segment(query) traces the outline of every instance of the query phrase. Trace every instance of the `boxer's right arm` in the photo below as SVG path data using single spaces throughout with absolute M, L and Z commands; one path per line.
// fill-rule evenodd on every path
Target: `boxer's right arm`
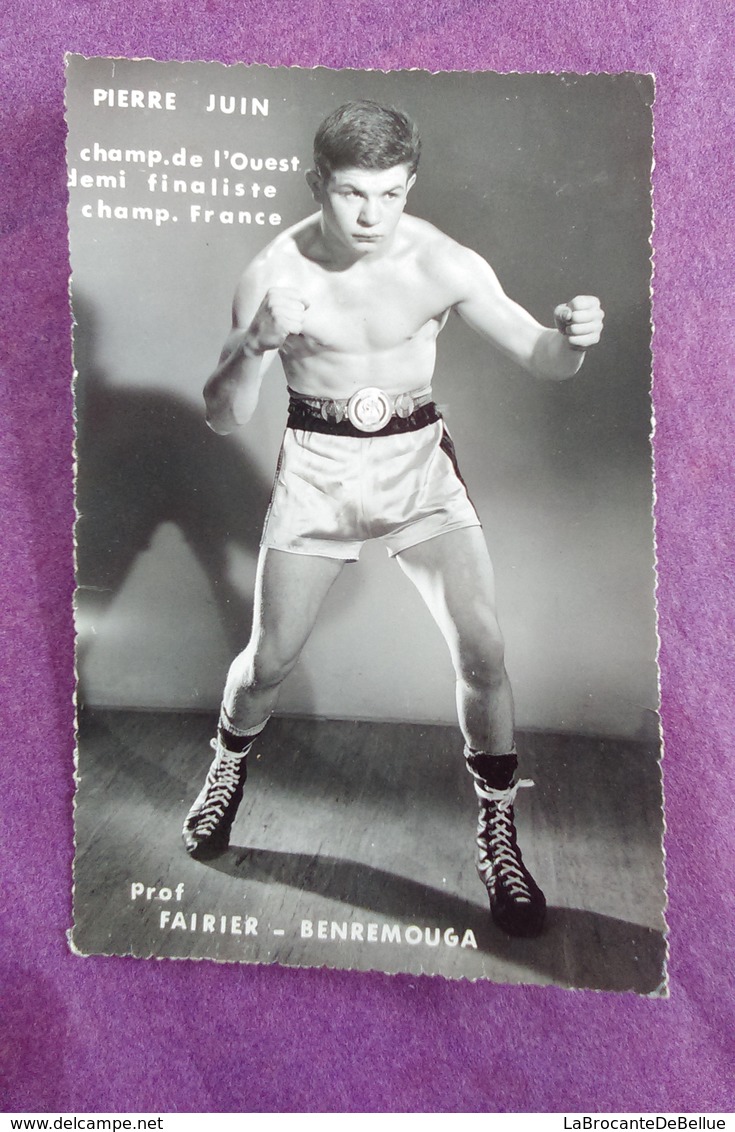
M 256 262 L 243 275 L 234 298 L 232 329 L 225 342 L 217 367 L 208 379 L 204 389 L 207 423 L 217 433 L 226 434 L 247 423 L 252 416 L 257 404 L 263 374 L 274 354 L 290 333 L 300 333 L 305 307 L 293 289 L 282 287 L 267 287 L 267 278 Z

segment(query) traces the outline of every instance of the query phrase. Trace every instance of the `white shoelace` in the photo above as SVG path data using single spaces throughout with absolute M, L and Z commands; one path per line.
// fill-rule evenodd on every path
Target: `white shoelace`
M 491 803 L 495 808 L 494 814 L 489 806 L 481 805 L 477 840 L 478 850 L 478 868 L 486 884 L 494 886 L 496 879 L 502 880 L 510 895 L 519 902 L 531 902 L 531 894 L 519 856 L 519 851 L 513 840 L 514 830 L 511 813 L 518 789 L 534 786 L 533 779 L 520 779 L 512 786 L 504 790 L 493 789 L 475 780 L 475 790 L 480 802 Z
M 204 789 L 206 793 L 197 817 L 197 835 L 202 836 L 208 835 L 223 817 L 226 809 L 241 782 L 241 767 L 243 756 L 232 754 L 222 749 L 208 772 Z M 210 744 L 216 751 L 219 746 L 217 739 L 212 739 Z

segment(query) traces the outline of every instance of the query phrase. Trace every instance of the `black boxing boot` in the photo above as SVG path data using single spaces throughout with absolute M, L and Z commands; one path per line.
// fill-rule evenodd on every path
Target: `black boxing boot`
M 495 756 L 473 751 L 466 747 L 465 754 L 468 769 L 472 775 L 479 804 L 479 817 L 477 831 L 477 870 L 488 892 L 493 921 L 507 934 L 518 937 L 536 937 L 541 931 L 545 920 L 546 903 L 544 895 L 525 866 L 517 842 L 513 806 L 518 789 L 534 785 L 528 778 L 513 781 L 518 759 L 515 754 Z
M 186 850 L 192 856 L 204 859 L 224 852 L 229 846 L 231 829 L 242 798 L 244 785 L 247 778 L 247 757 L 256 739 L 261 734 L 264 725 L 249 734 L 239 734 L 231 730 L 227 720 L 224 725 L 220 723 L 217 737 L 210 741 L 215 754 L 201 790 L 185 819 L 182 836 Z M 239 748 L 232 751 L 229 747 Z

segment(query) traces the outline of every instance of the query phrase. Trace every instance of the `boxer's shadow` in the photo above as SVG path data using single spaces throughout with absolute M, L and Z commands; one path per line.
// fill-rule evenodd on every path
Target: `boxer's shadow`
M 80 598 L 98 613 L 113 602 L 140 555 L 150 547 L 153 537 L 163 524 L 175 524 L 207 577 L 229 645 L 236 652 L 247 638 L 252 607 L 230 580 L 228 555 L 234 545 L 255 557 L 271 487 L 235 438 L 217 436 L 206 426 L 202 409 L 165 390 L 113 385 L 96 362 L 97 346 L 94 315 L 83 298 L 75 295 L 75 353 L 78 432 L 77 524 L 76 531 L 77 567 Z M 79 670 L 83 672 L 83 649 L 80 644 Z
M 332 900 L 390 921 L 444 929 L 451 925 L 461 935 L 468 927 L 473 932 L 480 951 L 509 962 L 561 986 L 654 994 L 661 993 L 666 947 L 664 936 L 659 931 L 595 912 L 550 906 L 542 936 L 532 940 L 508 938 L 492 924 L 487 904 L 471 903 L 452 893 L 431 887 L 361 862 L 338 858 L 234 846 L 225 854 L 206 863 L 208 867 L 239 880 L 286 887 Z

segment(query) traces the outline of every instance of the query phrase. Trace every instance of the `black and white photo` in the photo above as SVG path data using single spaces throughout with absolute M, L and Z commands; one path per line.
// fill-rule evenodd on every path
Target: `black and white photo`
M 652 521 L 650 350 L 652 81 L 650 76 L 325 71 L 70 57 L 67 90 L 69 213 L 77 433 L 78 713 L 74 946 L 80 953 L 279 962 L 665 994 L 665 930 Z

